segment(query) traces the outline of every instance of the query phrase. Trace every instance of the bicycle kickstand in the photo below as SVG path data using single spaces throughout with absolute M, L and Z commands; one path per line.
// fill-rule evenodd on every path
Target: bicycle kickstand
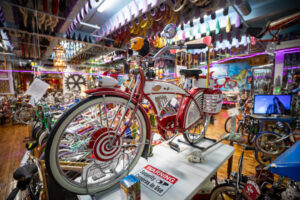
M 178 152 L 180 152 L 180 148 L 178 144 L 174 143 L 173 140 L 178 136 L 179 132 L 177 130 L 176 133 L 173 137 L 168 143 L 168 144 L 170 147 L 172 149 Z

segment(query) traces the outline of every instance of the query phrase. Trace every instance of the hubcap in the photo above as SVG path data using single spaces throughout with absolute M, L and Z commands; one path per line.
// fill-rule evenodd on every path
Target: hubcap
M 121 143 L 122 145 L 121 136 L 118 140 L 116 134 L 111 128 L 109 132 L 107 128 L 102 128 L 93 133 L 93 134 L 89 143 L 89 147 L 92 151 L 95 158 L 100 161 L 106 162 L 111 160 L 116 157 L 120 153 L 121 149 Z M 110 143 L 114 141 L 114 145 Z

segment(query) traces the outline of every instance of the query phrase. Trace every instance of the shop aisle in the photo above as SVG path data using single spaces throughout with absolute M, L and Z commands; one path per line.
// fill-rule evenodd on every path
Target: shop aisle
M 0 143 L 1 148 L 0 155 L 0 200 L 5 199 L 9 193 L 15 185 L 14 181 L 12 176 L 15 169 L 17 169 L 24 154 L 26 150 L 23 141 L 24 137 L 29 136 L 29 127 L 22 125 L 11 125 L 7 124 L 0 127 L 0 134 L 1 132 Z M 207 136 L 215 139 L 219 139 L 224 132 L 224 125 L 226 118 L 227 120 L 228 115 L 226 110 L 222 110 L 216 117 L 215 115 L 214 125 L 209 125 Z M 255 160 L 253 152 L 247 150 L 244 157 L 245 161 L 243 171 L 245 175 L 255 175 L 255 168 L 258 163 Z M 237 171 L 238 164 L 238 160 L 240 156 L 242 148 L 238 145 L 234 145 L 236 150 L 233 157 L 233 166 L 232 170 Z M 225 179 L 227 176 L 227 162 L 218 170 L 218 179 Z M 224 143 L 229 144 L 226 140 Z

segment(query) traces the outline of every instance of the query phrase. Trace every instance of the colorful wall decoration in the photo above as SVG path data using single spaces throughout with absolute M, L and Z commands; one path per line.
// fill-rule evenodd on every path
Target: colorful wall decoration
M 249 91 L 251 86 L 249 81 L 251 76 L 252 76 L 251 67 L 248 63 L 249 62 L 240 62 L 242 63 L 238 63 L 216 64 L 211 67 L 211 69 L 212 75 L 215 80 L 215 87 L 219 88 L 223 91 L 240 91 L 244 89 Z

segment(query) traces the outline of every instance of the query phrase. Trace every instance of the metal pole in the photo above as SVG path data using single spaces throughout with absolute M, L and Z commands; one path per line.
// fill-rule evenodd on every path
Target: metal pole
M 208 54 L 207 65 L 207 69 L 206 82 L 206 86 L 208 89 L 209 85 L 210 80 L 209 82 L 210 78 L 210 52 L 211 46 L 208 46 L 208 51 L 207 56 Z

